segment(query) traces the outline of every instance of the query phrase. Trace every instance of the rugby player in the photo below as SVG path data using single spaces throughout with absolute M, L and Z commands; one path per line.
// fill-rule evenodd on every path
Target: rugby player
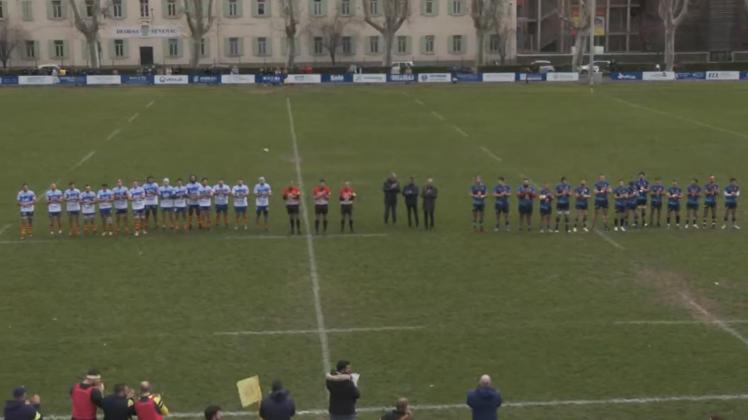
M 175 222 L 174 195 L 174 187 L 171 186 L 169 178 L 163 178 L 162 183 L 158 188 L 157 192 L 159 197 L 159 201 L 161 212 L 161 228 L 166 229 L 168 227 L 173 230 L 176 228 Z
M 213 191 L 216 213 L 215 227 L 219 227 L 221 216 L 223 216 L 224 229 L 229 227 L 228 218 L 228 212 L 229 198 L 232 192 L 231 188 L 225 183 L 223 179 L 219 179 L 216 185 L 213 186 Z
M 540 223 L 540 233 L 549 232 L 554 232 L 551 228 L 551 223 L 552 203 L 554 196 L 549 184 L 545 184 L 540 190 L 539 195 L 539 205 L 541 218 Z M 529 222 L 528 224 L 528 231 L 529 229 Z
M 595 206 L 595 210 L 593 216 L 592 225 L 593 229 L 597 227 L 597 220 L 599 216 L 602 216 L 604 229 L 608 231 L 608 208 L 609 204 L 608 197 L 611 192 L 611 188 L 604 175 L 600 175 L 594 186 Z
M 283 189 L 282 197 L 286 204 L 286 207 L 289 218 L 290 232 L 292 234 L 296 233 L 301 235 L 300 226 L 299 213 L 301 190 L 295 185 L 293 180 L 291 180 L 288 186 Z
M 21 189 L 17 194 L 16 200 L 20 211 L 20 225 L 19 229 L 20 233 L 20 240 L 24 240 L 26 236 L 31 237 L 33 236 L 33 223 L 34 205 L 36 202 L 36 196 L 34 192 L 30 190 L 28 184 L 24 183 L 21 187 Z
M 701 194 L 701 187 L 695 177 L 686 190 L 687 194 L 686 209 L 687 209 L 686 218 L 684 224 L 684 228 L 688 229 L 689 225 L 691 221 L 691 226 L 695 229 L 699 228 L 697 221 L 698 215 L 699 201 Z
M 345 181 L 343 186 L 340 190 L 338 195 L 341 209 L 341 219 L 340 223 L 341 233 L 344 233 L 345 221 L 348 220 L 350 234 L 354 232 L 353 223 L 353 205 L 357 195 L 355 191 L 352 187 L 350 181 Z
M 624 220 L 626 218 L 629 193 L 629 188 L 621 178 L 617 187 L 613 191 L 615 204 L 614 227 L 614 231 L 618 231 L 620 226 L 620 230 L 624 232 L 626 231 Z
M 193 225 L 192 224 L 193 217 L 194 215 L 199 227 L 200 223 L 200 207 L 198 202 L 201 186 L 195 175 L 190 175 L 189 180 L 186 186 L 187 194 L 188 216 L 188 227 L 191 231 Z
M 733 229 L 739 230 L 740 226 L 736 222 L 736 214 L 738 203 L 738 198 L 740 195 L 740 188 L 735 178 L 731 178 L 728 185 L 724 188 L 725 206 L 725 210 L 724 221 L 722 229 L 727 229 L 728 217 L 731 219 Z
M 86 184 L 80 196 L 81 204 L 81 210 L 83 218 L 83 235 L 97 234 L 96 215 L 96 207 L 97 195 L 89 184 Z
M 142 185 L 145 192 L 145 219 L 143 227 L 143 233 L 147 233 L 150 218 L 152 217 L 153 221 L 154 229 L 158 229 L 158 218 L 157 218 L 159 199 L 159 185 L 154 181 L 152 176 L 148 176 L 145 183 Z
M 320 179 L 319 184 L 312 189 L 312 194 L 315 204 L 315 233 L 319 235 L 320 222 L 322 222 L 323 229 L 323 233 L 327 232 L 328 221 L 327 217 L 329 209 L 329 202 L 331 194 L 331 190 L 327 185 L 324 179 Z
M 118 179 L 115 186 L 112 191 L 113 193 L 116 223 L 115 232 L 119 235 L 123 228 L 125 233 L 129 235 L 128 206 L 129 208 L 128 202 L 130 198 L 130 194 L 128 188 L 124 186 L 123 180 Z
M 176 184 L 173 188 L 172 194 L 174 201 L 174 214 L 175 224 L 177 231 L 181 227 L 185 233 L 188 232 L 191 226 L 187 219 L 188 199 L 188 191 L 181 178 L 177 178 Z
M 80 190 L 76 188 L 74 182 L 70 182 L 68 189 L 65 190 L 63 194 L 63 200 L 66 206 L 66 211 L 68 215 L 69 229 L 69 236 L 79 236 L 80 234 Z
M 113 220 L 112 211 L 114 196 L 113 192 L 109 187 L 107 183 L 103 183 L 98 191 L 97 190 L 96 200 L 99 206 L 99 211 L 101 219 L 102 236 L 113 236 Z
M 649 226 L 654 226 L 654 217 L 656 213 L 656 227 L 661 227 L 661 213 L 662 205 L 664 200 L 665 188 L 660 178 L 658 176 L 650 187 L 650 209 Z
M 484 230 L 483 224 L 484 220 L 485 202 L 487 191 L 487 187 L 482 181 L 480 176 L 476 176 L 473 184 L 470 188 L 470 195 L 472 199 L 473 230 L 475 232 L 483 232 Z
M 671 221 L 675 221 L 676 225 L 676 229 L 680 227 L 680 201 L 682 197 L 682 190 L 679 186 L 677 180 L 674 180 L 671 185 L 667 190 L 668 204 L 666 220 L 667 226 L 669 229 L 671 226 Z
M 256 226 L 259 226 L 261 215 L 263 218 L 263 226 L 266 231 L 268 230 L 269 206 L 269 201 L 272 194 L 272 190 L 270 184 L 267 183 L 264 177 L 259 177 L 258 182 L 253 189 L 253 193 L 255 197 L 256 211 Z
M 138 237 L 141 233 L 146 234 L 145 225 L 145 199 L 146 195 L 145 190 L 139 183 L 138 181 L 133 181 L 131 189 L 129 191 L 129 196 L 131 203 L 134 222 L 134 236 Z
M 556 185 L 555 190 L 556 204 L 557 212 L 555 222 L 555 232 L 559 232 L 560 222 L 562 215 L 564 219 L 564 229 L 567 234 L 570 230 L 570 220 L 569 216 L 570 208 L 570 199 L 572 192 L 571 186 L 567 181 L 565 177 L 562 177 L 559 184 Z
M 46 191 L 45 195 L 50 223 L 50 235 L 54 235 L 56 230 L 58 235 L 63 233 L 61 222 L 61 214 L 62 208 L 63 192 L 57 188 L 56 183 L 51 183 L 49 190 Z
M 707 183 L 704 186 L 704 195 L 703 228 L 707 228 L 707 215 L 711 213 L 712 228 L 715 229 L 717 225 L 717 216 L 716 212 L 717 202 L 720 190 L 719 186 L 716 182 L 714 176 L 710 176 Z
M 232 187 L 233 204 L 235 213 L 235 230 L 238 230 L 240 225 L 240 219 L 245 231 L 248 229 L 248 217 L 247 212 L 248 204 L 249 188 L 243 179 L 238 179 L 237 184 Z
M 506 231 L 510 231 L 510 226 L 508 217 L 509 215 L 509 197 L 511 193 L 511 188 L 505 181 L 504 177 L 499 177 L 497 185 L 493 188 L 493 195 L 495 199 L 495 204 L 496 224 L 494 230 L 497 233 L 501 227 L 501 216 L 504 215 L 504 224 Z
M 582 179 L 578 187 L 574 190 L 575 200 L 575 223 L 573 228 L 573 232 L 577 232 L 579 226 L 580 216 L 581 218 L 581 228 L 586 232 L 590 231 L 587 226 L 588 206 L 589 199 L 591 198 L 591 191 L 587 184 L 586 180 Z

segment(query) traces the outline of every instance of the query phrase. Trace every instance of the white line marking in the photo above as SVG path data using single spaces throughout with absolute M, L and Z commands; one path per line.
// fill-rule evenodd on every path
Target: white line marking
M 502 162 L 502 159 L 487 148 L 483 146 L 481 146 L 480 149 L 486 153 L 488 155 L 494 159 L 499 162 Z
M 625 248 L 619 243 L 613 239 L 607 234 L 603 232 L 598 229 L 595 229 L 595 233 L 602 238 L 607 242 L 616 248 L 620 250 L 624 250 Z
M 279 330 L 257 331 L 235 331 L 217 332 L 213 335 L 226 336 L 233 336 L 252 335 L 256 336 L 267 335 L 298 335 L 317 334 L 320 332 L 316 329 L 310 329 L 308 330 Z M 425 328 L 421 326 L 387 326 L 383 327 L 377 327 L 345 328 L 335 328 L 324 330 L 325 334 L 346 333 L 369 332 L 406 331 L 419 330 Z
M 435 111 L 431 111 L 431 114 L 438 119 L 442 121 L 445 121 L 445 117 L 437 112 Z
M 311 227 L 304 200 L 302 200 L 301 207 L 303 223 L 306 235 L 310 278 L 313 292 L 317 330 L 320 342 L 323 371 L 327 373 L 331 370 L 330 355 L 329 347 L 320 295 L 319 279 L 313 237 L 310 231 Z M 299 188 L 303 191 L 305 191 L 301 166 L 301 160 L 290 98 L 286 97 L 286 101 L 289 124 L 290 134 L 294 157 L 297 181 Z
M 683 116 L 669 112 L 652 108 L 642 105 L 620 98 L 613 96 L 607 96 L 617 102 L 618 102 L 629 106 L 638 109 L 667 116 L 672 118 L 698 126 L 720 132 L 740 137 L 744 139 L 748 139 L 748 134 L 717 126 L 700 121 L 693 118 Z
M 10 223 L 5 225 L 1 228 L 0 229 L 0 236 L 1 236 L 13 225 L 11 224 Z
M 134 120 L 138 118 L 140 114 L 139 113 L 135 113 L 128 119 L 128 123 L 132 123 Z
M 107 136 L 106 141 L 110 141 L 119 134 L 120 134 L 121 130 L 118 128 L 114 130 Z
M 31 240 L 6 240 L 0 241 L 0 245 L 8 245 L 29 244 L 37 244 L 48 243 L 57 242 L 59 241 L 47 240 L 29 239 Z
M 468 133 L 466 132 L 458 126 L 454 125 L 453 127 L 458 133 L 464 137 L 469 137 Z
M 728 394 L 724 395 L 696 395 L 624 398 L 594 399 L 537 401 L 527 401 L 505 402 L 501 407 L 508 408 L 579 406 L 622 405 L 634 405 L 655 404 L 675 402 L 695 402 L 718 401 L 748 400 L 748 394 Z M 414 411 L 438 411 L 461 410 L 467 413 L 468 407 L 464 404 L 457 403 L 455 404 L 438 404 L 410 405 Z M 203 412 L 171 412 L 168 417 L 181 418 L 203 418 Z M 248 411 L 223 411 L 223 415 L 229 417 L 239 417 L 256 418 L 258 414 Z M 328 414 L 327 409 L 307 409 L 297 411 L 298 416 L 319 416 Z M 368 407 L 357 407 L 357 412 L 368 413 L 384 412 L 389 410 L 393 407 L 384 407 L 372 406 Z M 44 415 L 47 420 L 70 420 L 70 415 L 57 415 Z
M 748 347 L 748 338 L 745 337 L 725 322 L 717 318 L 712 314 L 692 299 L 685 293 L 681 293 L 681 296 L 687 303 L 705 316 L 707 320 L 713 323 L 726 332 L 730 334 L 739 340 Z
M 227 236 L 223 238 L 226 240 L 256 240 L 273 239 L 277 240 L 288 239 L 307 239 L 303 236 L 281 235 L 249 235 L 247 236 Z M 377 238 L 390 236 L 389 234 L 381 233 L 374 233 L 372 234 L 341 234 L 319 235 L 312 236 L 314 240 L 335 239 L 358 238 Z
M 414 99 L 414 102 L 419 105 L 424 107 L 425 103 L 419 99 Z
M 147 109 L 148 109 L 154 105 L 155 104 L 155 100 L 151 100 L 145 107 Z
M 709 321 L 683 320 L 632 320 L 630 321 L 615 321 L 613 325 L 694 325 L 713 324 L 717 324 L 717 321 Z M 728 324 L 748 324 L 748 320 L 737 319 L 735 320 L 722 320 L 721 322 Z
M 92 150 L 78 161 L 76 164 L 71 167 L 70 171 L 72 171 L 80 167 L 93 156 L 96 152 L 95 150 Z

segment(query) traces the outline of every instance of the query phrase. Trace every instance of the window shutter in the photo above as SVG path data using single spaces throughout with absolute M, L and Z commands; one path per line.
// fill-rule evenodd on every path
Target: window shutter
M 177 41 L 177 58 L 181 58 L 183 55 L 183 40 L 180 38 L 178 38 Z
M 271 12 L 271 8 L 272 2 L 271 0 L 267 0 L 266 3 L 266 12 L 265 16 L 269 17 L 272 15 Z M 268 38 L 268 47 L 271 45 L 270 38 Z M 268 54 L 270 50 L 268 48 Z
M 454 36 L 449 36 L 448 39 L 448 50 L 449 54 L 454 54 L 455 52 L 453 46 L 454 48 Z
M 462 54 L 466 54 L 468 51 L 468 37 L 465 33 L 461 36 L 462 40 L 461 47 L 462 47 L 460 53 Z
M 30 0 L 23 0 L 21 5 L 22 7 L 22 20 L 27 21 L 32 21 L 33 19 L 33 10 L 32 1 Z
M 161 0 L 162 16 L 164 18 L 170 18 L 169 14 L 168 13 L 168 1 L 166 0 Z
M 244 55 L 244 45 L 243 43 L 244 39 L 243 37 L 239 37 L 238 40 L 238 56 L 243 57 Z
M 226 18 L 230 17 L 230 0 L 223 0 L 223 16 Z
M 123 58 L 128 58 L 129 56 L 129 40 L 125 39 L 123 39 Z
M 55 48 L 54 41 L 50 40 L 48 42 L 48 55 L 50 59 L 56 59 L 57 57 L 55 52 Z
M 211 55 L 211 43 L 209 38 L 204 38 L 205 41 L 202 43 L 201 58 L 209 58 Z
M 410 36 L 406 36 L 406 53 L 407 55 L 411 55 L 412 53 L 412 37 Z
M 66 19 L 68 15 L 68 2 L 67 2 L 63 0 L 61 3 L 62 17 L 62 19 Z M 84 11 L 81 11 L 82 14 L 85 14 Z
M 169 39 L 165 37 L 162 41 L 162 49 L 163 59 L 165 60 L 169 58 L 170 58 L 169 49 Z
M 259 56 L 259 38 L 255 37 L 253 40 L 253 55 L 255 56 Z M 228 44 L 227 46 L 227 52 L 228 50 Z
M 357 52 L 357 37 L 355 36 L 351 36 L 351 51 L 350 55 L 353 56 L 355 56 Z
M 53 14 L 53 10 L 51 0 L 47 0 L 46 4 L 47 10 L 47 18 L 48 20 L 52 20 L 54 19 Z
M 119 19 L 126 19 L 128 15 L 127 14 L 127 0 L 121 0 L 121 18 Z

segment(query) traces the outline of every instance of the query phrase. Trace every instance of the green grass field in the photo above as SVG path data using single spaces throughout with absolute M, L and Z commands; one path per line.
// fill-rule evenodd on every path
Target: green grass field
M 727 419 L 748 419 L 748 324 L 734 321 L 748 320 L 746 235 L 737 231 L 646 230 L 608 234 L 471 233 L 468 187 L 474 174 L 481 174 L 490 186 L 502 174 L 516 188 L 522 173 L 540 185 L 565 175 L 574 183 L 604 172 L 611 179 L 634 177 L 639 170 L 682 182 L 715 174 L 723 187 L 730 175 L 748 181 L 748 117 L 745 106 L 748 83 L 610 84 L 594 90 L 576 85 L 488 85 L 365 87 L 232 88 L 0 89 L 0 196 L 0 260 L 3 266 L 0 299 L 0 393 L 22 383 L 42 395 L 45 413 L 68 417 L 67 389 L 92 365 L 102 370 L 107 385 L 151 379 L 174 412 L 194 413 L 215 402 L 230 411 L 240 410 L 234 381 L 258 373 L 266 389 L 274 378 L 282 379 L 304 411 L 326 408 L 321 347 L 306 237 L 286 237 L 287 221 L 278 192 L 296 173 L 287 102 L 291 102 L 306 192 L 322 176 L 335 187 L 349 179 L 359 192 L 355 220 L 360 237 L 332 235 L 312 240 L 323 316 L 328 338 L 331 362 L 347 357 L 362 374 L 360 407 L 382 407 L 405 395 L 416 405 L 460 405 L 480 373 L 490 373 L 505 397 L 504 419 L 700 419 L 717 412 Z M 54 179 L 94 184 L 156 176 L 183 177 L 190 173 L 225 179 L 267 177 L 276 192 L 271 204 L 271 230 L 194 232 L 188 235 L 159 231 L 142 238 L 48 238 L 45 205 L 37 205 L 35 238 L 17 242 L 15 195 L 21 183 L 27 181 L 40 196 Z M 402 201 L 398 226 L 383 225 L 381 182 L 393 170 L 402 176 L 433 177 L 440 190 L 434 232 L 407 228 Z M 466 408 L 416 409 L 418 419 L 467 419 Z M 216 332 L 311 330 L 308 334 L 220 335 Z M 661 398 L 676 400 L 615 403 L 609 400 Z M 602 400 L 565 404 L 524 404 L 564 400 Z M 344 331 L 382 327 L 409 327 L 385 331 Z M 379 410 L 362 412 L 361 419 L 378 419 Z M 332 205 L 332 233 L 337 229 L 338 209 Z M 746 218 L 745 206 L 739 209 L 739 222 Z M 512 200 L 512 218 L 516 221 L 516 200 Z

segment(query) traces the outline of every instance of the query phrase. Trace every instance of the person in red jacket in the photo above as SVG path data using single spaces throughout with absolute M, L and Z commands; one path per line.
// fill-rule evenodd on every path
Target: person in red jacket
M 152 393 L 152 385 L 147 381 L 140 382 L 140 397 L 135 402 L 134 407 L 138 420 L 161 420 L 170 413 L 165 405 L 161 396 L 157 394 Z
M 331 194 L 331 189 L 326 184 L 325 180 L 321 179 L 318 185 L 313 188 L 312 193 L 315 205 L 315 233 L 319 235 L 320 221 L 323 225 L 323 233 L 326 233 L 328 222 L 327 218 L 329 202 Z
M 339 192 L 339 197 L 341 208 L 341 220 L 340 225 L 342 234 L 344 232 L 346 219 L 348 222 L 350 233 L 353 233 L 353 221 L 352 217 L 353 211 L 353 204 L 356 197 L 356 192 L 351 186 L 350 182 L 346 181 Z
M 83 381 L 72 386 L 70 393 L 72 405 L 72 420 L 95 420 L 97 415 L 97 409 L 102 406 L 104 386 L 100 373 L 97 369 L 90 369 Z
M 292 235 L 295 233 L 300 235 L 300 221 L 299 217 L 300 211 L 300 202 L 301 190 L 296 186 L 292 180 L 287 187 L 285 187 L 282 193 L 283 200 L 286 202 L 286 207 L 289 218 L 289 221 Z

